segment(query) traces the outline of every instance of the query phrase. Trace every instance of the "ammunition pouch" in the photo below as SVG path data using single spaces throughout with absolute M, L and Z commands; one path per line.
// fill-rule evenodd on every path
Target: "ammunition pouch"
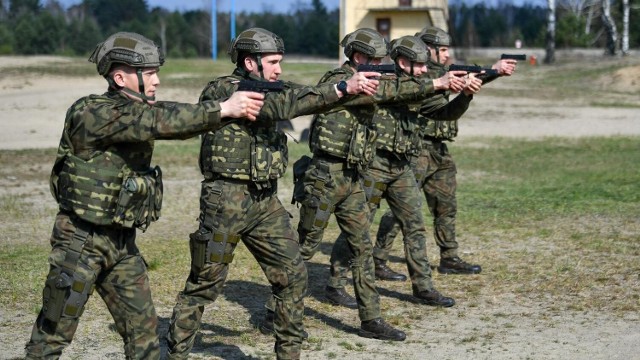
M 158 220 L 161 214 L 163 191 L 162 174 L 160 168 L 157 166 L 144 174 L 134 174 L 124 177 L 122 185 L 117 202 L 116 210 L 112 222 L 126 228 L 138 227 L 143 231 L 147 229 L 151 222 Z
M 374 126 L 363 124 L 357 124 L 353 130 L 349 146 L 347 157 L 347 162 L 351 164 L 358 164 L 367 167 L 371 162 L 375 153 L 375 149 L 377 136 L 377 132 Z
M 255 140 L 251 144 L 251 164 L 252 180 L 258 182 L 262 182 L 279 178 L 283 176 L 286 171 L 288 163 L 288 155 L 287 138 L 285 133 L 274 129 L 272 133 L 267 133 L 261 132 L 255 136 Z
M 376 182 L 371 178 L 366 176 L 362 176 L 361 182 L 366 198 L 369 203 L 379 207 L 382 198 L 382 194 L 386 191 L 387 184 L 380 182 Z
M 94 287 L 94 279 L 86 279 L 76 271 L 82 250 L 88 238 L 91 234 L 84 224 L 76 224 L 76 230 L 66 251 L 65 258 L 61 266 L 54 269 L 46 281 L 43 293 L 43 307 L 42 311 L 45 319 L 57 324 L 62 317 L 69 318 L 79 318 L 89 297 L 93 293 Z

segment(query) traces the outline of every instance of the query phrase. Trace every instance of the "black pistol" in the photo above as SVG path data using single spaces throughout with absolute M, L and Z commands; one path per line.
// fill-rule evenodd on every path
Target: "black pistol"
M 378 65 L 364 64 L 360 64 L 357 68 L 358 73 L 359 72 L 377 72 L 383 74 L 395 74 L 396 71 L 395 64 L 382 64 Z
M 453 64 L 449 66 L 449 71 L 465 71 L 469 73 L 483 73 L 483 75 L 488 76 L 493 76 L 498 75 L 497 71 L 495 69 L 487 68 L 482 68 L 481 66 L 473 65 L 459 65 Z
M 504 59 L 521 60 L 526 60 L 527 58 L 526 54 L 502 54 L 500 58 L 500 59 Z
M 239 80 L 237 91 L 246 91 L 264 93 L 275 92 L 279 92 L 284 90 L 284 85 L 283 81 L 277 81 L 273 82 L 265 81 L 243 80 Z

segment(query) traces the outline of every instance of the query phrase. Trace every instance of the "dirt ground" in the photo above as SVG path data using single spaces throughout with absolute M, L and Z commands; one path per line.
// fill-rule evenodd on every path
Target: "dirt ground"
M 426 315 L 420 326 L 409 330 L 409 340 L 389 353 L 389 343 L 359 338 L 353 333 L 345 334 L 345 338 L 365 345 L 368 351 L 348 353 L 352 359 L 385 359 L 393 355 L 398 359 L 461 359 L 465 358 L 508 359 L 640 359 L 640 314 L 631 314 L 624 318 L 614 318 L 594 312 L 548 313 L 545 307 L 518 298 L 487 297 L 483 303 L 472 306 L 462 303 L 449 310 L 451 319 L 464 319 L 464 321 L 435 321 Z M 639 108 L 592 107 L 583 99 L 577 102 L 571 98 L 533 99 L 526 97 L 526 90 L 522 96 L 509 97 L 507 102 L 500 96 L 478 94 L 472 104 L 472 109 L 461 123 L 460 146 L 473 145 L 465 140 L 478 136 L 498 136 L 524 138 L 605 136 L 622 134 L 640 136 Z M 0 149 L 49 148 L 57 146 L 66 110 L 72 102 L 84 95 L 104 92 L 106 82 L 98 76 L 86 78 L 67 78 L 59 76 L 3 75 L 3 68 L 55 60 L 48 57 L 0 57 Z M 109 318 L 89 319 L 82 318 L 87 324 L 64 355 L 64 359 L 122 359 L 121 342 L 117 339 L 94 345 L 93 326 L 101 329 Z M 11 314 L 0 308 L 0 359 L 21 358 L 31 327 L 13 328 L 9 324 L 32 314 Z M 612 78 L 594 80 L 622 90 L 638 92 L 640 85 L 640 66 L 634 66 Z M 179 89 L 161 89 L 159 99 L 195 102 L 198 94 Z M 478 349 L 466 344 L 464 337 L 485 337 L 492 345 Z M 246 345 L 238 345 L 234 355 L 221 350 L 215 354 L 224 359 L 240 359 Z M 335 343 L 322 345 L 329 348 L 324 353 L 329 359 L 333 345 L 336 354 L 344 353 L 344 349 Z M 489 85 L 498 89 L 511 90 L 507 79 Z M 158 306 L 158 312 L 166 319 L 172 309 Z M 34 185 L 39 191 L 47 192 L 46 179 Z M 305 119 L 293 123 L 298 130 L 304 127 Z M 489 322 L 484 321 L 488 311 L 497 315 Z M 104 305 L 95 301 L 89 312 Z

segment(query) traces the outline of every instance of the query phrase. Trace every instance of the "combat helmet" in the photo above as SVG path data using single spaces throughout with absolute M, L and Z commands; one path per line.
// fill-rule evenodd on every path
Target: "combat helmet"
M 89 59 L 90 62 L 96 63 L 98 73 L 103 76 L 107 75 L 113 64 L 118 63 L 124 64 L 136 68 L 158 67 L 164 64 L 164 56 L 161 50 L 152 40 L 148 39 L 143 36 L 136 33 L 126 32 L 119 32 L 112 35 L 103 42 L 97 45 Z
M 405 56 L 409 61 L 414 62 L 425 63 L 429 60 L 430 54 L 424 42 L 419 38 L 415 36 L 403 36 L 392 41 L 390 45 L 390 56 L 394 61 L 399 56 Z
M 390 57 L 395 61 L 400 56 L 407 58 L 411 64 L 410 74 L 414 75 L 413 63 L 421 63 L 426 64 L 430 57 L 429 51 L 425 43 L 419 38 L 415 36 L 403 36 L 392 41 L 390 45 Z
M 440 58 L 439 54 L 441 46 L 451 47 L 451 36 L 447 32 L 440 28 L 432 26 L 427 26 L 418 33 L 416 35 L 429 46 L 435 49 L 436 57 L 435 61 L 438 63 L 440 62 Z
M 271 32 L 262 28 L 250 28 L 240 33 L 231 43 L 228 52 L 230 56 L 232 63 L 235 63 L 238 67 L 242 67 L 242 63 L 243 59 L 241 54 L 255 54 L 260 74 L 264 78 L 261 58 L 261 54 L 273 53 L 284 54 L 285 50 L 283 39 Z
M 163 65 L 164 61 L 164 56 L 161 49 L 151 40 L 137 33 L 125 32 L 119 32 L 110 36 L 103 42 L 98 44 L 91 55 L 88 60 L 93 63 L 96 63 L 98 73 L 106 78 L 111 88 L 116 89 L 120 88 L 115 83 L 112 78 L 108 77 L 109 72 L 114 64 L 124 64 L 131 67 L 136 68 L 139 93 L 126 88 L 119 89 L 121 90 L 141 99 L 145 102 L 155 100 L 155 96 L 150 97 L 145 94 L 142 72 L 142 68 L 155 68 Z
M 445 31 L 443 29 L 431 26 L 427 26 L 419 32 L 414 35 L 418 37 L 428 45 L 434 45 L 435 47 L 444 46 L 451 46 L 451 36 Z
M 381 34 L 374 30 L 369 28 L 362 28 L 346 35 L 341 42 L 340 45 L 344 47 L 344 54 L 350 59 L 356 51 L 364 54 L 371 58 L 382 58 L 388 55 L 388 42 Z

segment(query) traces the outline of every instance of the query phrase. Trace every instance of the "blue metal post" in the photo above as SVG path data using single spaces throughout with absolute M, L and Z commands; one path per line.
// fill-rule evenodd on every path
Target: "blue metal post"
M 217 59 L 217 0 L 211 0 L 211 24 L 212 46 L 212 58 L 215 62 Z
M 230 24 L 230 31 L 231 39 L 233 40 L 236 36 L 236 25 L 235 6 L 235 0 L 231 0 L 231 10 L 230 17 L 231 15 Z

